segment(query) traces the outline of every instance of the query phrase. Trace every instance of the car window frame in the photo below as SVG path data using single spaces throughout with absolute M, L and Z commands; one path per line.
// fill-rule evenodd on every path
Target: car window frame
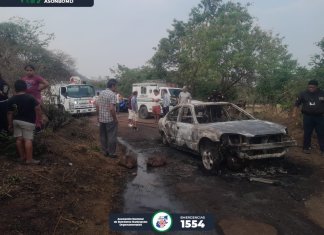
M 191 105 L 182 105 L 181 108 L 180 112 L 178 114 L 178 123 L 189 124 L 193 125 L 197 123 L 196 116 L 193 110 L 193 106 Z M 189 109 L 191 113 L 192 119 L 192 123 L 184 122 L 181 121 L 182 110 L 185 108 L 189 108 Z
M 178 122 L 179 118 L 179 114 L 181 111 L 181 107 L 175 107 L 171 110 L 170 111 L 167 115 L 166 117 L 166 121 L 173 122 Z M 172 112 L 176 111 L 177 109 L 178 111 L 178 112 L 176 120 L 170 120 L 169 117 L 171 116 Z
M 247 117 L 250 119 L 242 119 L 236 120 L 234 121 L 250 120 L 255 120 L 256 118 L 251 114 L 246 111 L 238 106 L 232 103 L 229 103 L 231 107 L 239 111 Z M 227 115 L 228 115 L 228 117 L 231 121 L 232 117 L 228 111 L 229 110 L 225 110 Z
M 256 120 L 256 118 L 251 114 L 243 109 L 232 103 L 228 102 L 224 102 L 217 104 L 216 103 L 218 102 L 212 102 L 214 103 L 204 104 L 197 104 L 193 105 L 194 113 L 196 118 L 197 124 L 205 124 L 223 122 L 228 122 L 226 121 L 217 121 L 203 122 L 199 122 L 198 119 L 196 111 L 196 107 L 203 106 L 209 106 L 216 105 L 222 108 L 222 112 L 224 116 L 224 117 L 228 119 L 228 121 L 234 121 L 232 120 L 230 120 L 231 115 L 230 114 L 226 108 L 223 107 L 225 106 L 229 106 L 233 109 L 235 109 L 237 110 L 248 118 L 249 119 L 242 119 L 245 120 Z M 240 120 L 234 120 L 236 121 L 242 121 Z

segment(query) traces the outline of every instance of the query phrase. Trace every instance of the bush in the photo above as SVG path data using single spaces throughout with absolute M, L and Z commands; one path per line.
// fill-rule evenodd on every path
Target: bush
M 16 156 L 16 151 L 15 138 L 9 135 L 5 132 L 0 132 L 0 155 L 4 155 L 10 157 Z
M 48 121 L 46 125 L 47 128 L 51 128 L 53 131 L 57 131 L 56 130 L 70 122 L 72 119 L 72 115 L 67 112 L 63 110 L 58 108 L 56 105 L 52 104 L 47 104 L 43 106 L 43 112 L 47 117 Z

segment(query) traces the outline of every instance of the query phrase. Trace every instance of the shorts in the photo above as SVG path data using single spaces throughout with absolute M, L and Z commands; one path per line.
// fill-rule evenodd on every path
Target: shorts
M 162 114 L 161 113 L 161 107 L 159 106 L 153 106 L 152 109 L 153 114 L 158 115 Z
M 137 113 L 133 111 L 131 111 L 131 118 L 132 120 L 137 122 L 138 120 L 138 113 Z
M 17 120 L 13 120 L 13 127 L 14 131 L 13 136 L 16 137 L 21 137 L 24 139 L 29 140 L 33 140 L 34 134 L 35 124 L 23 121 Z

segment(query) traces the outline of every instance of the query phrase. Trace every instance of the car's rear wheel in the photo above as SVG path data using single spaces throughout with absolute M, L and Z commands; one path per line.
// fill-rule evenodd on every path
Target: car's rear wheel
M 202 158 L 202 162 L 203 166 L 206 171 L 210 172 L 218 168 L 220 164 L 222 159 L 219 145 L 218 143 L 210 141 L 204 141 L 200 146 L 200 154 Z

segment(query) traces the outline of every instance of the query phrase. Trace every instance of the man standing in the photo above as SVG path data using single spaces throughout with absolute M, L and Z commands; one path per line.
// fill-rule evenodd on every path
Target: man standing
M 169 107 L 171 102 L 170 97 L 170 96 L 167 91 L 168 90 L 164 89 L 161 91 L 162 95 L 162 103 L 163 115 L 165 116 L 169 111 Z
M 317 134 L 318 142 L 320 147 L 321 155 L 324 155 L 324 92 L 318 88 L 318 82 L 315 80 L 310 80 L 308 84 L 307 90 L 301 93 L 298 97 L 295 103 L 295 107 L 293 113 L 293 117 L 296 117 L 297 109 L 302 104 L 302 109 L 301 111 L 303 115 L 303 121 L 304 133 L 303 152 L 307 154 L 311 153 L 310 148 L 311 150 L 311 139 L 314 128 Z
M 153 100 L 152 111 L 155 119 L 155 123 L 158 123 L 160 118 L 161 112 L 160 100 L 161 100 L 159 96 L 159 90 L 155 89 L 154 88 L 153 95 L 152 102 Z
M 138 129 L 137 125 L 138 117 L 138 110 L 137 97 L 138 93 L 139 92 L 135 91 L 134 90 L 133 95 L 131 99 L 131 102 L 132 116 L 133 130 L 137 131 Z
M 117 91 L 116 94 L 116 111 L 118 115 L 120 110 L 120 105 L 121 97 L 119 93 Z
M 35 74 L 35 67 L 32 65 L 26 65 L 24 69 L 25 69 L 26 73 L 26 76 L 21 78 L 27 84 L 27 88 L 26 93 L 32 95 L 38 102 L 41 105 L 42 100 L 41 95 L 41 91 L 45 89 L 49 86 L 49 84 L 44 78 L 40 76 Z M 42 125 L 42 120 L 41 111 L 36 117 L 36 132 L 40 132 Z
M 118 122 L 116 112 L 116 94 L 115 94 L 117 83 L 116 79 L 110 79 L 107 83 L 107 89 L 100 93 L 96 107 L 98 117 L 98 121 L 100 124 L 100 137 L 101 147 L 103 154 L 107 157 L 116 158 L 117 132 L 118 126 Z
M 37 100 L 33 96 L 26 94 L 27 86 L 25 82 L 21 80 L 15 81 L 15 90 L 16 94 L 8 100 L 8 116 L 9 130 L 14 130 L 13 134 L 16 138 L 16 144 L 19 155 L 21 161 L 26 161 L 26 164 L 37 164 L 40 162 L 33 159 L 33 133 L 35 126 L 36 117 L 40 112 L 40 106 Z
M 178 104 L 183 104 L 190 103 L 191 99 L 192 99 L 191 95 L 188 91 L 187 85 L 186 87 L 185 85 L 179 95 L 178 102 Z
M 9 87 L 7 83 L 2 77 L 1 72 L 0 75 L 0 132 L 5 131 L 6 133 L 8 125 L 7 116 L 7 103 L 8 99 Z
M 132 113 L 131 100 L 133 96 L 134 95 L 130 95 L 128 98 L 127 104 L 128 112 L 128 125 L 129 127 L 133 127 L 133 119 L 132 115 L 133 115 Z

